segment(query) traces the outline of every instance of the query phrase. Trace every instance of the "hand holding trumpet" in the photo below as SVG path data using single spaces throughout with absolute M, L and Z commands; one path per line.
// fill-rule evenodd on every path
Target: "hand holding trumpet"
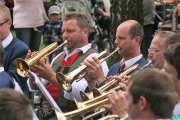
M 92 87 L 93 89 L 97 82 L 99 84 L 105 80 L 105 78 L 102 68 L 102 66 L 98 58 L 94 56 L 94 57 L 91 58 L 93 59 L 89 59 L 83 62 L 83 64 L 85 64 L 88 68 L 86 71 L 87 75 L 86 73 L 85 79 L 87 80 L 90 90 Z

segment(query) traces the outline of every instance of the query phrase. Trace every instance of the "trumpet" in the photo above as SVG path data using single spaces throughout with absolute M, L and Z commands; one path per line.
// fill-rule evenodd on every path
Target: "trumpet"
M 105 112 L 106 112 L 106 110 L 103 110 L 99 111 L 95 113 L 85 117 L 84 120 L 86 120 L 93 117 Z M 116 115 L 109 115 L 107 116 L 102 118 L 102 120 L 114 120 L 118 119 L 118 116 Z M 150 60 L 147 64 L 140 68 L 140 70 L 144 69 L 153 62 L 151 61 Z M 84 103 L 87 107 L 87 102 L 88 104 L 91 100 L 91 104 L 93 100 L 94 101 L 97 99 L 93 98 L 89 100 L 88 100 L 83 103 L 84 106 Z M 97 97 L 104 98 L 102 97 L 104 93 L 104 91 L 102 95 L 100 94 L 98 95 L 101 95 Z M 114 90 L 118 88 L 120 86 L 118 86 L 114 88 Z M 138 69 L 138 71 L 133 74 L 135 74 L 139 71 Z M 80 105 L 76 105 L 79 106 L 80 108 Z M 77 104 L 79 104 L 78 102 Z M 81 102 L 80 104 L 82 104 Z
M 65 40 L 61 45 L 57 46 L 58 44 L 59 43 L 55 42 L 49 45 L 40 51 L 35 53 L 29 58 L 24 60 L 20 58 L 15 59 L 14 62 L 15 63 L 13 63 L 17 73 L 21 76 L 24 77 L 28 77 L 29 75 L 28 76 L 28 71 L 30 67 L 31 66 L 39 60 L 41 60 L 39 59 L 43 60 L 47 57 L 54 52 L 59 49 L 69 41 Z
M 102 92 L 103 94 L 103 92 L 108 90 L 113 86 L 117 84 L 119 82 L 117 80 L 113 78 L 114 79 L 112 79 L 106 84 L 99 88 L 98 89 L 94 88 L 92 92 L 86 93 L 85 93 L 81 91 L 80 92 L 81 98 L 82 96 L 83 101 L 87 101 L 88 100 L 96 97 L 101 95 Z M 119 75 L 117 76 L 121 77 L 125 77 L 123 76 L 127 75 L 133 71 L 138 68 L 139 64 L 136 64 L 132 66 L 125 71 Z
M 109 115 L 102 118 L 97 120 L 117 120 L 121 118 L 117 115 Z
M 102 106 L 104 104 L 108 103 L 109 99 L 108 101 L 107 95 L 111 94 L 111 93 L 115 91 L 113 90 L 119 90 L 120 88 L 120 86 L 119 86 L 115 88 L 100 96 L 92 100 L 87 101 L 83 103 L 78 102 L 76 101 L 77 104 L 79 109 L 75 110 L 71 112 L 65 113 L 58 112 L 58 110 L 55 110 L 56 114 L 58 120 L 69 120 L 75 117 L 82 116 L 87 113 L 98 107 Z
M 72 87 L 71 85 L 74 80 L 79 76 L 81 75 L 81 73 L 88 67 L 85 65 L 83 65 L 73 71 L 67 74 L 65 74 L 65 75 L 59 72 L 56 74 L 56 76 L 58 83 L 62 85 L 64 90 L 70 92 L 72 91 Z M 116 50 L 112 52 L 112 53 L 102 60 L 102 59 L 101 58 L 106 54 L 108 53 L 108 50 L 105 50 L 103 51 L 99 54 L 98 54 L 97 58 L 100 59 L 101 59 L 100 61 L 101 63 L 103 62 L 109 57 L 117 51 L 120 49 L 118 47 Z

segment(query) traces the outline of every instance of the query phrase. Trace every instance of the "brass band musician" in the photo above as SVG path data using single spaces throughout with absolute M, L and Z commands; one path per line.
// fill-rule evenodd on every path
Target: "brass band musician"
M 73 103 L 74 98 L 79 101 L 83 101 L 79 93 L 79 91 L 84 91 L 85 89 L 88 85 L 85 79 L 83 79 L 78 82 L 74 81 L 72 84 L 72 92 L 68 92 L 64 91 L 63 90 L 62 86 L 57 82 L 56 76 L 56 72 L 60 72 L 64 74 L 68 73 L 74 70 L 79 66 L 81 62 L 90 58 L 93 56 L 97 55 L 96 51 L 91 48 L 91 44 L 88 44 L 88 36 L 90 31 L 88 19 L 87 18 L 84 14 L 80 13 L 73 12 L 66 14 L 66 15 L 63 21 L 62 29 L 63 35 L 62 34 L 63 39 L 68 41 L 65 47 L 64 52 L 61 53 L 55 57 L 51 64 L 51 66 L 39 60 L 37 65 L 36 64 L 31 67 L 31 71 L 35 73 L 40 77 L 44 79 L 49 81 L 46 86 L 46 88 L 54 99 L 58 104 L 61 108 L 61 110 L 65 112 L 75 110 L 76 108 L 74 101 Z M 38 89 L 36 85 L 29 79 L 30 90 L 33 91 Z M 106 75 L 108 70 L 108 68 L 106 62 L 103 62 L 103 70 L 104 70 L 103 74 Z M 29 52 L 27 55 L 28 58 L 31 54 L 31 52 Z M 49 116 L 47 115 L 48 118 L 54 116 L 56 115 Z M 42 98 L 43 99 L 42 101 L 47 101 Z M 42 103 L 43 106 L 43 102 Z

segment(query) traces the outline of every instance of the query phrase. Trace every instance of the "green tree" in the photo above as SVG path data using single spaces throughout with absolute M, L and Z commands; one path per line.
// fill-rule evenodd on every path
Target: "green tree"
M 142 26 L 143 24 L 143 0 L 111 0 L 111 10 L 110 8 L 111 14 L 111 29 L 110 40 L 113 47 L 113 48 L 117 47 L 114 45 L 114 42 L 116 34 L 116 30 L 120 23 L 124 22 L 125 21 L 130 19 L 138 21 Z M 112 57 L 112 59 L 109 59 L 108 64 L 110 66 L 115 63 L 119 61 L 120 61 L 121 58 L 119 54 L 117 53 L 115 53 Z

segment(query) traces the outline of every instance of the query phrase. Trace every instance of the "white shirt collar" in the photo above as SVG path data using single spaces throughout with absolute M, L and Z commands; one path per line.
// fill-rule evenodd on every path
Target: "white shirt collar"
M 7 38 L 6 38 L 2 41 L 2 45 L 4 49 L 5 48 L 10 44 L 13 39 L 13 37 L 11 33 L 10 33 Z
M 125 70 L 130 67 L 134 64 L 139 60 L 142 58 L 142 54 L 139 55 L 133 58 L 126 61 L 125 62 L 125 69 L 124 67 Z M 124 59 L 124 57 L 121 61 L 121 64 L 122 62 Z
M 4 67 L 0 67 L 0 72 L 3 72 L 4 71 Z
M 91 49 L 91 44 L 89 42 L 89 44 L 80 48 L 76 48 L 73 52 L 69 54 L 69 50 L 68 52 L 67 48 L 64 48 L 64 51 L 66 55 L 65 60 L 69 57 L 81 51 L 83 52 L 83 55 L 90 47 Z

